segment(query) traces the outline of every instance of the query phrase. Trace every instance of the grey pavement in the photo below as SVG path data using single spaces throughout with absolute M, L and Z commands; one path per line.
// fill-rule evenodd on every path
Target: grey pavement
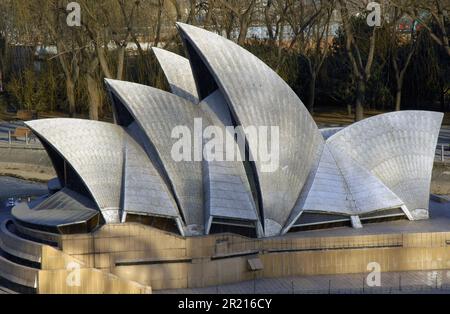
M 239 283 L 202 288 L 167 290 L 153 291 L 157 294 L 270 294 L 371 294 L 375 293 L 390 294 L 425 293 L 450 293 L 450 270 L 430 271 L 384 272 L 380 273 L 380 282 L 381 286 L 373 287 L 369 287 L 367 283 L 367 274 L 322 275 L 318 276 L 301 276 L 281 278 L 259 279 Z
M 0 201 L 3 201 L 10 197 L 18 198 L 20 197 L 39 196 L 44 195 L 48 192 L 47 185 L 42 183 L 37 183 L 23 180 L 9 177 L 0 177 Z M 1 208 L 2 203 L 0 207 Z

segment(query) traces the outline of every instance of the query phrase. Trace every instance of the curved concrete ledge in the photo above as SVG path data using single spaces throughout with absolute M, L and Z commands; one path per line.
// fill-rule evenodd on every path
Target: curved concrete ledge
M 26 260 L 38 263 L 40 263 L 42 258 L 42 245 L 38 243 L 27 240 L 19 237 L 15 235 L 9 231 L 7 226 L 10 221 L 4 221 L 0 226 L 0 249 L 13 256 Z
M 23 226 L 16 222 L 15 227 L 19 233 L 36 240 L 41 241 L 46 244 L 50 244 L 60 246 L 61 239 L 61 235 L 46 232 L 28 228 Z
M 12 262 L 1 256 L 0 257 L 0 277 L 4 278 L 16 284 L 35 289 L 37 288 L 38 276 L 39 270 L 32 268 L 16 264 Z

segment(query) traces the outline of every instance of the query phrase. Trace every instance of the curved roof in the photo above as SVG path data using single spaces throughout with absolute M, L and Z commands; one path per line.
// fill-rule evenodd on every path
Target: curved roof
M 170 217 L 178 218 L 179 214 L 176 203 L 152 163 L 151 163 L 142 147 L 135 142 L 131 137 L 127 137 L 125 143 L 125 161 L 123 179 L 123 206 L 126 212 L 132 213 Z
M 80 177 L 100 210 L 106 221 L 110 223 L 120 222 L 121 210 L 130 212 L 172 217 L 179 217 L 178 211 L 174 201 L 158 173 L 142 148 L 120 126 L 94 121 L 71 119 L 51 119 L 27 122 L 27 125 L 60 154 L 63 159 L 67 161 Z M 64 183 L 63 178 L 59 180 Z
M 74 119 L 45 119 L 25 123 L 49 144 L 72 166 L 81 178 L 98 206 L 107 222 L 120 222 L 120 209 L 123 155 L 124 130 L 116 125 L 94 121 Z
M 113 80 L 106 80 L 111 90 L 125 105 L 154 147 L 168 176 L 188 228 L 187 233 L 202 233 L 204 225 L 202 175 L 202 161 L 175 161 L 171 156 L 172 146 L 177 141 L 172 138 L 172 132 L 175 127 L 186 126 L 193 132 L 194 118 L 203 118 L 199 107 L 180 97 L 151 87 L 129 82 Z
M 305 202 L 302 206 L 301 211 L 305 210 L 314 211 L 314 210 L 332 213 L 351 213 L 355 211 L 355 205 L 350 195 L 349 188 L 343 175 L 327 145 L 325 145 L 323 151 L 317 171 L 311 188 L 309 191 Z
M 315 158 L 319 156 L 320 144 L 324 141 L 315 123 L 301 101 L 288 85 L 269 67 L 249 52 L 232 42 L 218 35 L 196 27 L 184 24 L 178 23 L 179 28 L 184 39 L 190 55 L 192 66 L 206 66 L 229 104 L 233 117 L 237 124 L 244 127 L 253 126 L 278 126 L 280 133 L 280 167 L 273 173 L 264 172 L 260 161 L 254 162 L 259 183 L 265 220 L 272 230 L 269 235 L 279 233 L 286 222 L 315 163 Z M 249 139 L 249 147 L 258 147 L 254 139 Z M 199 57 L 204 64 L 197 62 Z M 254 157 L 255 152 L 251 152 Z
M 153 47 L 152 49 L 169 83 L 172 93 L 181 97 L 197 105 L 199 101 L 196 85 L 190 64 L 188 59 L 176 54 L 160 48 Z
M 233 161 L 213 160 L 212 156 L 206 156 L 209 158 L 205 162 L 206 172 L 204 176 L 206 180 L 205 185 L 206 194 L 205 199 L 207 207 L 205 210 L 212 217 L 228 218 L 255 221 L 259 220 L 252 194 L 243 163 L 240 161 Z M 224 135 L 226 131 L 225 127 L 232 125 L 231 116 L 227 110 L 227 105 L 220 91 L 216 91 L 200 103 L 200 106 L 214 126 L 218 127 Z M 216 148 L 215 153 L 225 156 L 227 147 L 221 150 Z
M 363 120 L 344 129 L 329 138 L 327 142 L 333 152 L 347 155 L 360 166 L 373 174 L 402 201 L 413 215 L 415 209 L 428 209 L 430 184 L 436 146 L 443 114 L 434 112 L 418 111 L 400 111 L 379 115 Z
M 338 168 L 344 179 L 349 193 L 349 198 L 353 204 L 348 214 L 353 215 L 358 215 L 365 214 L 376 211 L 402 207 L 404 205 L 402 201 L 375 176 L 366 169 L 362 167 L 349 156 L 341 151 L 335 151 L 333 146 L 330 149 L 334 159 L 336 161 Z
M 13 208 L 12 213 L 15 219 L 28 223 L 38 225 L 52 227 L 57 227 L 65 225 L 81 223 L 86 222 L 92 218 L 99 214 L 94 205 L 90 200 L 79 194 L 68 189 L 64 188 L 30 209 L 29 204 L 23 203 Z

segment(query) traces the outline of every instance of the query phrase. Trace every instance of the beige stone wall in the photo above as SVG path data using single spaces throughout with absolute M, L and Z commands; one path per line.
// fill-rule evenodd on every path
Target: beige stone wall
M 80 269 L 80 285 L 71 285 L 67 284 L 67 279 L 71 274 L 71 272 L 66 270 L 45 270 L 39 271 L 39 284 L 38 293 L 41 294 L 147 294 L 151 293 L 151 289 L 133 282 L 119 278 L 113 275 L 105 273 L 99 270 L 89 268 L 89 269 Z
M 98 269 L 90 268 L 83 262 L 57 249 L 47 246 L 42 246 L 42 261 L 41 268 L 43 269 L 38 271 L 38 288 L 37 292 L 41 294 L 143 294 L 151 293 L 151 288 L 129 280 L 129 279 L 120 278 L 107 272 L 103 272 Z M 68 278 L 71 276 L 79 276 L 79 285 L 72 285 L 68 284 Z M 68 267 L 74 265 L 79 266 L 79 274 L 74 268 Z
M 397 271 L 439 269 L 450 268 L 450 249 L 447 244 L 450 240 L 450 233 L 429 233 L 310 238 L 281 237 L 270 239 L 250 239 L 230 234 L 188 238 L 184 238 L 155 229 L 137 224 L 108 225 L 92 235 L 62 237 L 62 247 L 64 252 L 85 262 L 87 266 L 101 269 L 127 279 L 151 286 L 154 290 L 208 286 L 250 280 L 256 277 L 281 277 L 285 276 L 354 273 L 367 272 L 367 263 L 378 262 L 384 271 Z M 247 259 L 258 256 L 263 264 L 263 270 L 253 272 L 249 270 Z
M 81 261 L 52 247 L 43 244 L 42 249 L 42 253 L 41 270 L 55 270 L 66 269 L 70 263 L 77 263 L 82 268 L 86 268 L 86 264 Z

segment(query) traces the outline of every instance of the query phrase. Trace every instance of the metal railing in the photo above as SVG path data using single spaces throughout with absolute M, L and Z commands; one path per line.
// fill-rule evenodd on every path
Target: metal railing
M 29 145 L 31 141 L 31 139 L 34 139 L 35 144 L 36 142 L 36 138 L 32 136 L 30 132 L 26 132 L 25 135 L 24 140 L 26 145 Z M 12 145 L 13 143 L 13 138 L 15 138 L 17 142 L 20 142 L 16 139 L 19 137 L 13 135 L 14 132 L 11 130 L 9 130 L 8 133 L 8 141 L 9 145 Z
M 335 294 L 406 294 L 410 293 L 443 294 L 450 294 L 450 283 L 446 282 L 442 282 L 443 278 L 437 276 L 428 280 L 419 280 L 415 283 L 403 283 L 403 279 L 402 274 L 395 278 L 391 284 L 377 287 L 370 287 L 365 284 L 366 274 L 361 277 L 361 286 L 346 287 L 342 280 L 330 280 L 323 282 L 323 287 L 313 288 L 302 287 L 303 284 L 294 280 L 278 278 L 276 283 L 270 284 L 271 279 L 258 279 L 242 283 L 204 288 L 182 290 L 187 293 L 200 293 L 225 294 L 232 292 L 240 294 Z M 314 281 L 314 276 L 308 279 L 308 282 Z M 283 281 L 282 285 L 279 281 Z
M 436 151 L 439 161 L 444 162 L 445 162 L 450 159 L 450 144 L 448 144 L 438 143 Z M 448 151 L 449 152 L 449 156 L 446 156 L 446 151 Z

